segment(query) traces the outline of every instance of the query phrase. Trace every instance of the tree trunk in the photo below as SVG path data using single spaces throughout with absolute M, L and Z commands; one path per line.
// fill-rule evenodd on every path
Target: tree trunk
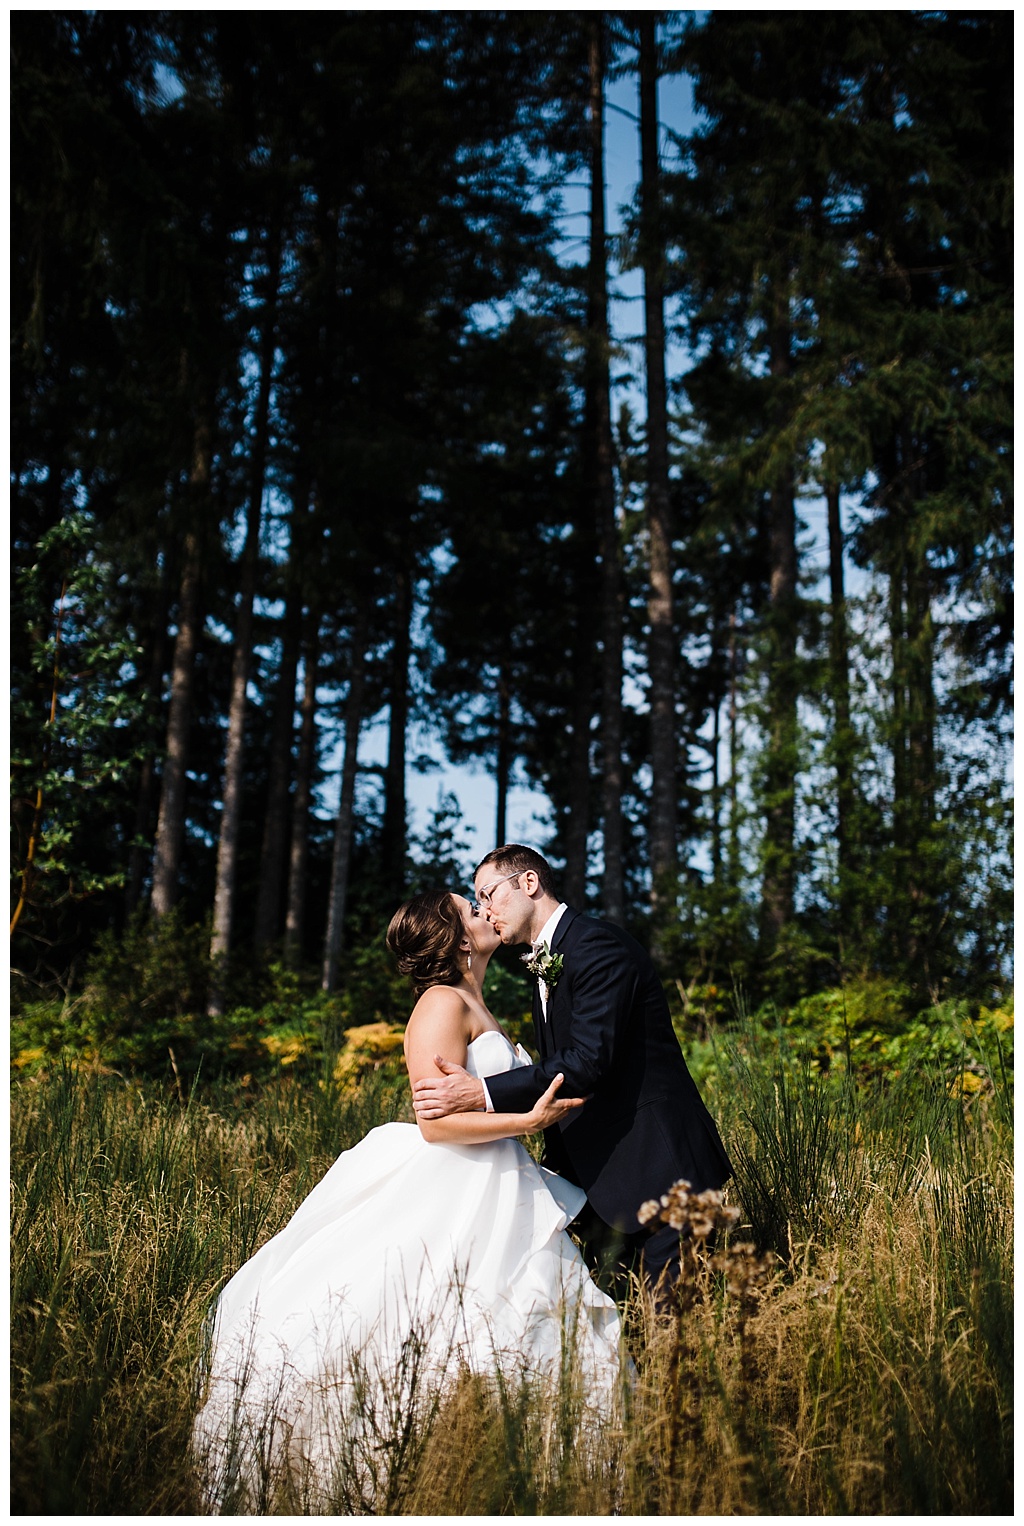
M 247 691 L 252 660 L 253 609 L 255 597 L 268 439 L 269 414 L 275 340 L 277 295 L 280 259 L 280 236 L 270 236 L 268 283 L 260 346 L 260 374 L 253 445 L 252 472 L 233 655 L 227 741 L 225 753 L 222 814 L 218 851 L 211 951 L 213 969 L 207 1011 L 216 1016 L 223 1010 L 223 964 L 230 951 L 237 877 L 237 862 L 241 812 Z
M 763 929 L 770 949 L 793 916 L 794 876 L 796 699 L 795 668 L 796 646 L 796 596 L 795 509 L 792 482 L 788 480 L 772 490 L 770 502 L 770 567 L 768 711 L 768 734 L 765 764 L 765 806 L 766 832 L 763 889 Z
M 154 857 L 151 907 L 155 917 L 162 917 L 172 909 L 177 895 L 179 867 L 184 836 L 186 772 L 195 659 L 201 627 L 200 586 L 202 572 L 201 527 L 210 509 L 209 501 L 212 471 L 212 428 L 205 418 L 196 428 L 193 463 L 190 479 L 190 526 L 184 538 L 184 559 L 179 602 L 178 629 L 174 648 L 165 758 L 161 778 L 161 794 Z
M 769 954 L 793 914 L 795 885 L 794 845 L 797 756 L 797 683 L 796 666 L 798 610 L 795 493 L 792 467 L 782 470 L 769 497 L 769 602 L 767 622 L 768 654 L 768 732 L 764 772 L 766 823 L 762 896 L 762 931 Z M 790 334 L 785 318 L 780 316 L 772 341 L 770 372 L 780 388 L 791 372 Z M 783 403 L 776 404 L 777 423 L 783 421 Z M 786 307 L 780 295 L 779 308 Z
M 150 859 L 157 777 L 155 750 L 149 750 L 142 761 L 137 797 L 133 839 L 129 854 L 125 898 L 125 913 L 129 919 L 142 901 L 146 868 Z M 158 612 L 152 631 L 146 705 L 149 715 L 145 726 L 153 725 L 155 731 L 162 695 L 169 641 L 166 579 L 162 573 L 158 598 Z
M 257 948 L 265 949 L 274 944 L 280 933 L 288 831 L 288 804 L 291 775 L 297 678 L 302 636 L 303 595 L 301 518 L 297 518 L 293 528 L 282 635 L 281 659 L 276 687 L 275 710 L 270 748 L 268 790 L 261 854 L 260 882 L 257 904 L 254 941 Z M 306 516 L 309 496 L 308 482 L 296 491 L 293 516 Z
M 401 566 L 395 573 L 394 631 L 391 658 L 388 752 L 385 770 L 385 811 L 382 848 L 382 857 L 386 894 L 395 902 L 401 900 L 405 890 L 407 814 L 406 791 L 406 740 L 409 708 L 408 689 L 411 642 L 412 592 L 410 570 Z
M 507 841 L 507 805 L 511 764 L 511 747 L 510 686 L 507 671 L 504 665 L 499 673 L 496 762 L 496 814 L 495 845 L 504 845 Z
M 359 740 L 365 703 L 367 666 L 366 653 L 367 618 L 364 605 L 357 613 L 352 639 L 352 668 L 345 714 L 345 743 L 339 794 L 339 806 L 333 843 L 332 866 L 321 988 L 326 992 L 334 991 L 339 957 L 343 947 L 344 928 L 351 857 L 355 786 L 357 774 Z
M 730 890 L 738 891 L 740 879 L 740 853 L 738 779 L 739 757 L 738 718 L 738 672 L 739 666 L 736 613 L 732 609 L 729 621 L 729 694 L 728 717 L 729 747 L 729 814 L 728 877 Z
M 907 753 L 909 797 L 909 826 L 908 887 L 911 916 L 911 936 L 907 945 L 908 962 L 933 1003 L 939 1001 L 941 993 L 935 978 L 933 958 L 942 933 L 941 885 L 937 882 L 935 856 L 929 851 L 935 818 L 935 706 L 933 667 L 934 634 L 931 607 L 929 570 L 924 555 L 915 546 L 908 561 L 906 589 L 907 633 Z
M 905 603 L 906 549 L 901 528 L 897 532 L 889 573 L 889 618 L 892 670 L 891 687 L 893 871 L 889 892 L 889 940 L 896 967 L 913 967 L 917 954 L 917 940 L 910 913 L 915 897 L 912 861 L 916 847 L 913 817 L 908 714 L 908 639 Z
M 911 788 L 914 796 L 914 816 L 918 835 L 927 835 L 933 825 L 935 813 L 935 743 L 934 638 L 929 571 L 925 557 L 915 549 L 913 559 L 908 559 L 906 589 L 908 653 L 907 671 L 908 685 L 908 758 Z
M 642 185 L 642 256 L 644 275 L 645 339 L 647 409 L 647 521 L 649 546 L 648 659 L 652 776 L 650 812 L 650 850 L 655 951 L 664 925 L 674 912 L 677 871 L 677 748 L 675 701 L 675 650 L 664 315 L 657 93 L 656 12 L 639 14 Z
M 926 489 L 917 443 L 906 427 L 895 436 L 885 466 L 890 487 L 886 510 L 890 528 L 889 621 L 892 656 L 891 707 L 893 801 L 893 866 L 888 913 L 890 950 L 895 965 L 912 971 L 922 990 L 937 999 L 932 987 L 930 950 L 938 933 L 939 909 L 928 842 L 934 819 L 934 724 L 933 633 L 928 569 L 914 521 Z
M 905 556 L 901 542 L 903 537 L 897 532 L 897 544 L 891 556 L 889 572 L 889 633 L 891 653 L 891 710 L 893 797 L 893 823 L 894 845 L 897 850 L 897 864 L 901 863 L 907 847 L 906 806 L 909 793 L 908 784 L 906 704 L 906 640 L 904 606 Z
M 839 484 L 830 483 L 826 486 L 829 550 L 830 603 L 830 661 L 833 708 L 837 814 L 836 835 L 838 866 L 838 902 L 841 946 L 846 946 L 853 931 L 851 920 L 852 863 L 853 759 L 850 711 L 848 638 L 844 581 L 843 550 Z
M 602 906 L 605 916 L 618 923 L 624 919 L 623 829 L 621 805 L 623 773 L 622 762 L 622 656 L 623 595 L 615 505 L 609 381 L 604 165 L 604 15 L 596 12 L 590 18 L 588 126 L 590 153 L 590 242 L 587 315 L 588 338 L 587 403 L 591 419 L 590 445 L 594 452 L 595 505 L 601 563 L 602 699 L 601 737 L 603 848 Z
M 150 834 L 157 776 L 155 756 L 149 752 L 142 761 L 137 795 L 133 839 L 129 854 L 125 893 L 125 915 L 129 920 L 141 904 L 145 869 L 149 854 L 145 845 Z
M 716 885 L 720 884 L 722 865 L 722 839 L 721 800 L 722 792 L 720 758 L 722 697 L 716 686 L 713 710 L 713 729 L 711 743 L 712 780 L 711 791 L 712 832 L 711 837 L 712 878 Z M 714 650 L 717 650 L 718 633 L 716 629 Z
M 588 411 L 584 420 L 583 480 L 574 528 L 573 585 L 573 624 L 571 661 L 572 693 L 569 705 L 567 749 L 567 803 L 562 829 L 565 857 L 563 892 L 568 903 L 579 908 L 586 907 L 590 833 L 592 818 L 592 730 L 595 707 L 596 650 L 593 615 L 599 599 L 597 572 L 597 537 L 594 510 L 592 420 Z
M 304 679 L 300 713 L 299 740 L 296 768 L 295 794 L 293 799 L 287 907 L 284 946 L 285 963 L 294 964 L 300 960 L 303 946 L 308 863 L 309 822 L 316 752 L 316 693 L 319 658 L 319 611 L 312 606 L 307 614 L 303 656 Z
M 593 716 L 594 650 L 586 608 L 581 605 L 577 626 L 578 646 L 573 666 L 575 680 L 568 741 L 569 801 L 564 832 L 565 851 L 564 894 L 568 904 L 581 908 L 586 905 L 591 781 L 591 725 Z

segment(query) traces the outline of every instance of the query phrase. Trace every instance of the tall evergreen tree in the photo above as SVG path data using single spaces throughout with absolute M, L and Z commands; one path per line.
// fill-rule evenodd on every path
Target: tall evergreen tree
M 683 52 L 696 74 L 696 96 L 707 121 L 693 136 L 680 224 L 692 338 L 712 347 L 690 382 L 691 395 L 706 414 L 711 392 L 732 376 L 733 400 L 729 448 L 744 465 L 751 513 L 763 512 L 768 585 L 762 617 L 765 705 L 761 796 L 764 821 L 761 920 L 766 955 L 770 953 L 793 918 L 797 868 L 797 780 L 800 764 L 798 702 L 802 684 L 797 644 L 801 623 L 796 498 L 811 442 L 796 426 L 802 374 L 818 311 L 822 276 L 837 260 L 836 241 L 822 209 L 840 190 L 829 153 L 828 123 L 840 100 L 845 20 L 841 18 L 810 30 L 796 16 L 766 18 L 715 12 L 692 29 Z M 815 155 L 805 151 L 811 141 L 822 145 Z
M 616 508 L 611 418 L 605 199 L 604 98 L 607 48 L 606 24 L 602 12 L 589 17 L 588 34 L 589 89 L 587 106 L 589 147 L 590 216 L 585 369 L 586 409 L 585 464 L 596 523 L 600 558 L 601 625 L 600 630 L 601 731 L 600 735 L 603 869 L 601 898 L 604 914 L 617 923 L 624 921 L 622 712 L 623 585 Z
M 652 904 L 656 940 L 675 912 L 675 885 L 678 869 L 677 842 L 676 655 L 673 612 L 672 522 L 669 489 L 669 455 L 664 313 L 664 234 L 661 215 L 661 183 L 657 85 L 658 79 L 657 17 L 647 12 L 638 21 L 639 47 L 641 142 L 641 255 L 644 277 L 647 473 L 647 520 L 649 577 L 647 658 L 651 728 L 650 858 L 652 881 Z
M 238 611 L 235 631 L 224 767 L 223 802 L 218 854 L 211 955 L 216 963 L 230 952 L 236 884 L 236 865 L 241 816 L 241 795 L 247 697 L 252 660 L 253 622 L 265 482 L 274 345 L 275 318 L 280 261 L 280 231 L 272 230 L 268 263 L 267 286 L 259 352 L 259 375 L 245 540 L 242 552 Z M 220 1010 L 219 994 L 215 986 L 211 1010 Z
M 705 115 L 659 205 L 654 71 L 644 70 L 641 208 L 649 385 L 647 440 L 624 412 L 614 464 L 608 406 L 607 268 L 599 146 L 602 71 L 592 49 L 616 31 L 607 16 L 474 13 L 30 14 L 14 17 L 12 488 L 16 963 L 66 975 L 97 930 L 147 898 L 160 916 L 180 897 L 190 918 L 215 910 L 215 955 L 237 945 L 252 923 L 264 949 L 286 929 L 296 956 L 324 946 L 325 980 L 337 979 L 346 879 L 393 905 L 409 873 L 406 779 L 415 727 L 441 721 L 450 758 L 482 758 L 494 773 L 499 836 L 515 777 L 547 791 L 570 899 L 587 896 L 588 846 L 604 826 L 607 911 L 643 900 L 638 825 L 649 820 L 656 890 L 667 845 L 679 850 L 682 927 L 666 959 L 749 974 L 752 909 L 762 903 L 762 978 L 841 931 L 843 968 L 884 968 L 932 996 L 953 979 L 983 983 L 1005 950 L 1010 662 L 1011 30 L 1006 16 L 831 12 L 810 29 L 802 17 L 709 13 L 690 19 L 683 53 Z M 657 293 L 663 267 L 697 360 L 686 380 L 686 458 L 664 494 Z M 797 495 L 820 491 L 830 535 L 828 611 L 805 594 Z M 554 239 L 554 188 L 579 173 L 594 193 L 589 259 Z M 319 774 L 344 697 L 346 742 L 333 856 L 318 813 Z M 391 742 L 383 792 L 357 791 L 359 730 L 384 711 Z M 622 706 L 623 640 L 650 690 L 653 726 Z M 650 65 L 655 17 L 626 22 Z M 316 618 L 320 651 L 301 662 L 303 622 Z

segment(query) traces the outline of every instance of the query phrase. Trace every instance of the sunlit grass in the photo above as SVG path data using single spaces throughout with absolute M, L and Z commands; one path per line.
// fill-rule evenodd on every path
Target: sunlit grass
M 423 1410 L 367 1497 L 365 1479 L 339 1472 L 333 1510 L 399 1514 L 1006 1513 L 1012 1510 L 1012 1156 L 1009 1107 L 1001 1094 L 964 1101 L 923 1078 L 865 1095 L 738 1044 L 723 1060 L 720 1095 L 711 1097 L 739 1171 L 730 1193 L 743 1212 L 734 1236 L 772 1246 L 780 1258 L 750 1298 L 713 1268 L 691 1276 L 679 1315 L 656 1316 L 634 1293 L 623 1320 L 636 1369 L 618 1412 L 587 1422 L 570 1377 L 554 1388 L 510 1380 L 498 1386 L 464 1374 Z M 12 1093 L 12 1510 L 17 1513 L 200 1514 L 205 1507 L 188 1457 L 202 1332 L 210 1300 L 240 1263 L 279 1228 L 338 1153 L 405 1106 L 404 1091 L 379 1074 L 349 1094 L 308 1081 L 276 1081 L 251 1098 L 211 1092 L 183 1103 L 153 1087 L 67 1070 L 15 1084 Z M 279 1478 L 259 1512 L 304 1513 L 311 1500 L 300 1479 Z

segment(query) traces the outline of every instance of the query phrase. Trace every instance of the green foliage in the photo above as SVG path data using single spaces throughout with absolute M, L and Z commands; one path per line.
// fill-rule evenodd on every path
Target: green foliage
M 157 921 L 140 911 L 123 933 L 102 933 L 86 968 L 83 993 L 59 1006 L 51 1001 L 26 1004 L 13 1018 L 10 1036 L 15 1067 L 34 1071 L 63 1055 L 98 1066 L 163 1077 L 174 1074 L 178 1086 L 197 1075 L 267 1076 L 289 1065 L 318 1072 L 336 1051 L 351 1020 L 349 1007 L 338 997 L 321 992 L 312 973 L 274 962 L 236 982 L 235 998 L 218 1018 L 205 1013 L 210 969 L 208 923 L 192 924 L 178 908 Z
M 407 1016 L 414 999 L 410 984 L 398 971 L 384 940 L 385 928 L 357 944 L 344 955 L 339 969 L 338 986 L 348 1022 L 368 1022 L 374 1020 L 398 1021 Z
M 57 1001 L 50 999 L 25 1003 L 12 1013 L 10 1023 L 10 1045 L 11 1063 L 15 1073 L 31 1075 L 43 1070 L 49 1070 L 63 1056 L 69 1058 L 90 1055 L 92 1038 L 90 1028 L 83 1020 L 80 1000 Z
M 21 1004 L 12 1016 L 10 1040 L 13 1067 L 24 1074 L 50 1068 L 62 1056 L 79 1063 L 164 1078 L 179 1087 L 223 1075 L 261 1080 L 283 1071 L 315 1077 L 330 1074 L 350 1030 L 375 1025 L 403 1027 L 416 998 L 408 981 L 400 975 L 380 933 L 349 948 L 341 960 L 337 990 L 330 995 L 321 990 L 318 970 L 278 962 L 238 961 L 227 984 L 225 1012 L 213 1018 L 205 1012 L 210 968 L 208 923 L 192 924 L 179 908 L 158 920 L 138 912 L 124 932 L 103 932 L 86 967 L 83 991 L 62 1001 L 38 1000 Z M 487 1002 L 515 1040 L 532 1044 L 532 988 L 516 956 L 501 952 L 488 969 Z
M 743 565 L 737 547 L 752 534 L 772 579 L 734 580 L 732 608 L 760 682 L 745 686 L 743 711 L 758 733 L 751 780 L 757 818 L 744 869 L 749 882 L 763 872 L 766 903 L 795 888 L 781 950 L 766 936 L 763 993 L 786 1003 L 831 979 L 811 966 L 819 951 L 912 984 L 922 1003 L 1005 972 L 1008 765 L 998 713 L 1006 713 L 1008 556 L 1012 541 L 1008 370 L 1012 296 L 1008 203 L 1012 93 L 1003 20 L 952 15 L 835 13 L 809 34 L 798 16 L 708 12 L 689 25 L 682 46 L 703 118 L 669 187 L 666 236 L 675 244 L 685 323 L 699 358 L 686 381 L 697 460 L 706 481 L 703 519 L 730 530 L 726 576 Z M 830 544 L 831 574 L 854 562 L 872 575 L 868 594 L 885 592 L 884 610 L 843 594 L 846 612 L 830 606 L 826 649 L 819 612 L 793 585 L 822 571 L 796 558 L 788 509 L 829 490 L 844 490 L 845 554 Z M 802 728 L 820 705 L 823 730 L 796 734 L 797 694 Z M 722 660 L 722 626 L 711 632 L 712 660 Z M 983 690 L 989 699 L 984 726 L 976 706 Z M 969 649 L 965 683 L 954 676 Z
M 819 992 L 782 1011 L 769 1005 L 757 1016 L 767 1032 L 777 1024 L 794 1050 L 802 1054 L 816 1070 L 826 1071 L 835 1066 L 867 1081 L 880 1076 L 891 1079 L 921 1071 L 953 1080 L 964 1073 L 985 1074 L 992 1084 L 1000 1063 L 1013 1066 L 1013 1002 L 997 1009 L 973 1008 L 964 1000 L 953 1000 L 916 1012 L 910 988 L 877 980 L 861 980 Z
M 723 877 L 718 878 L 693 875 L 680 880 L 677 895 L 677 916 L 664 931 L 662 942 L 665 971 L 684 986 L 713 986 L 727 990 L 738 984 L 747 985 L 756 972 L 758 959 L 755 921 L 752 909 L 739 886 Z
M 738 1172 L 740 1195 L 759 1241 L 788 1256 L 793 1241 L 856 1222 L 880 1182 L 876 1159 L 885 1155 L 888 1186 L 903 1189 L 907 1164 L 930 1152 L 936 1161 L 960 1162 L 969 1181 L 974 1167 L 960 1158 L 975 1133 L 963 1120 L 1012 1123 L 1013 1007 L 970 1014 L 965 1004 L 950 1003 L 907 1021 L 907 991 L 871 982 L 815 996 L 783 1014 L 767 1008 L 710 1041 L 714 1063 L 705 1066 L 704 1079 L 725 1101 L 723 1124 Z M 727 1076 L 734 1090 L 722 1090 Z
M 532 1017 L 533 983 L 526 974 L 517 955 L 508 956 L 499 951 L 492 959 L 487 972 L 484 994 L 489 1008 L 504 1026 L 514 1042 L 520 1042 L 532 1050 L 536 1043 Z
M 199 1011 L 205 1002 L 209 973 L 209 929 L 205 924 L 189 923 L 177 908 L 158 920 L 138 911 L 123 933 L 110 931 L 101 936 L 86 967 L 84 1005 L 89 1014 L 109 1019 L 116 1029 L 144 1025 L 150 1016 L 164 1021 Z
M 124 883 L 124 866 L 111 863 L 106 835 L 121 809 L 125 785 L 144 748 L 141 701 L 123 679 L 138 659 L 139 644 L 117 621 L 119 566 L 94 517 L 83 509 L 67 514 L 38 540 L 27 564 L 16 570 L 13 620 L 21 661 L 12 694 L 11 766 L 14 801 L 14 839 L 11 868 L 15 900 L 25 896 L 18 927 L 18 940 L 31 940 L 40 933 L 74 920 L 75 907 Z
M 324 994 L 314 968 L 248 961 L 229 983 L 225 1013 L 215 1018 L 205 1014 L 209 971 L 209 929 L 176 911 L 157 921 L 138 913 L 123 933 L 102 933 L 88 963 L 82 992 L 61 1001 L 35 1000 L 17 1005 L 11 1021 L 11 1055 L 16 1069 L 30 1073 L 50 1066 L 63 1054 L 78 1061 L 171 1079 L 179 1087 L 197 1074 L 265 1078 L 282 1070 L 316 1076 L 328 1074 L 351 1028 L 403 1026 L 415 999 L 411 985 L 398 973 L 381 933 L 354 945 L 343 955 L 336 992 Z M 1013 999 L 993 1009 L 958 999 L 920 1010 L 909 986 L 866 977 L 816 991 L 788 1005 L 767 1002 L 735 1026 L 750 1005 L 741 969 L 728 984 L 713 979 L 714 961 L 702 952 L 698 935 L 688 947 L 697 971 L 687 982 L 678 977 L 666 986 L 677 1032 L 700 1083 L 720 1076 L 720 1036 L 733 1043 L 737 1033 L 757 1034 L 765 1044 L 773 1035 L 816 1074 L 850 1074 L 859 1086 L 926 1072 L 941 1077 L 967 1097 L 998 1092 L 1000 1078 L 1013 1067 Z M 515 952 L 500 949 L 489 967 L 485 994 L 490 1007 L 514 1040 L 532 1046 L 532 987 Z M 781 984 L 813 986 L 813 980 L 790 973 Z

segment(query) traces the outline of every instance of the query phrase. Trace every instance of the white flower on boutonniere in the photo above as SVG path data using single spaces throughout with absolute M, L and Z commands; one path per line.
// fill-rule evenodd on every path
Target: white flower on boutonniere
M 550 991 L 556 984 L 563 969 L 563 955 L 552 953 L 549 946 L 545 941 L 536 949 L 521 957 L 529 973 L 543 981 Z

